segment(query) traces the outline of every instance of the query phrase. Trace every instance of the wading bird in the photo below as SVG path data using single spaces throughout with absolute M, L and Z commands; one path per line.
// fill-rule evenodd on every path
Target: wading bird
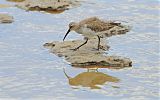
M 69 24 L 69 28 L 63 39 L 63 42 L 70 31 L 74 31 L 78 33 L 83 35 L 85 38 L 83 39 L 87 40 L 82 44 L 74 49 L 72 50 L 76 50 L 78 49 L 87 43 L 89 39 L 90 39 L 96 36 L 98 39 L 98 46 L 97 50 L 101 49 L 100 48 L 100 39 L 103 38 L 101 35 L 102 32 L 105 36 L 108 36 L 108 33 L 104 33 L 108 30 L 114 27 L 115 26 L 119 26 L 120 24 L 121 23 L 117 23 L 110 21 L 107 22 L 107 21 L 100 20 L 99 18 L 95 17 L 90 17 L 92 18 L 88 18 L 81 21 L 77 23 L 76 22 L 72 22 Z

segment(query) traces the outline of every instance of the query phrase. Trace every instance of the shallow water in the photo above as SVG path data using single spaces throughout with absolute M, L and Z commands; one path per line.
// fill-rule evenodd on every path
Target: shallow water
M 29 12 L 13 7 L 0 9 L 0 13 L 8 13 L 14 16 L 15 23 L 9 24 L 1 24 L 0 27 L 0 98 L 3 99 L 23 100 L 27 99 L 32 100 L 45 100 L 74 99 L 78 100 L 85 99 L 124 100 L 158 100 L 159 94 L 159 69 L 160 65 L 159 60 L 159 33 L 158 24 L 159 20 L 158 11 L 159 10 L 158 1 L 144 0 L 123 0 L 119 1 L 115 0 L 107 1 L 109 0 L 83 0 L 82 5 L 79 7 L 68 10 L 60 14 L 52 14 L 41 12 Z M 71 66 L 62 58 L 56 56 L 51 53 L 49 53 L 47 49 L 43 47 L 44 43 L 52 41 L 61 41 L 68 27 L 68 23 L 72 21 L 78 21 L 91 16 L 97 16 L 103 19 L 123 20 L 128 22 L 127 24 L 132 25 L 132 30 L 124 35 L 110 37 L 107 41 L 111 47 L 108 53 L 110 55 L 117 55 L 130 58 L 133 62 L 133 68 L 128 68 L 116 70 L 106 69 L 99 69 L 99 71 L 105 74 L 116 78 L 120 80 L 119 82 L 107 82 L 103 85 L 100 85 L 101 89 L 93 89 L 79 86 L 77 87 L 69 85 L 68 81 L 62 69 L 65 68 L 66 72 L 70 77 L 74 77 L 79 74 L 88 71 L 85 69 L 75 68 Z M 81 39 L 83 38 L 81 36 L 72 32 L 67 38 L 68 40 Z M 0 4 L 15 4 L 12 2 L 8 2 L 4 0 L 0 0 Z

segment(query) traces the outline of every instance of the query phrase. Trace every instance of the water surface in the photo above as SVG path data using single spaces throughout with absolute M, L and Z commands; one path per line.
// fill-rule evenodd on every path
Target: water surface
M 47 99 L 52 100 L 67 99 L 71 100 L 73 99 L 80 100 L 84 99 L 117 100 L 158 100 L 159 92 L 159 66 L 160 68 L 159 59 L 159 31 L 158 27 L 159 17 L 158 11 L 159 11 L 158 1 L 154 0 L 123 0 L 119 1 L 115 0 L 83 0 L 82 5 L 79 7 L 65 11 L 59 14 L 52 14 L 41 12 L 32 11 L 28 12 L 14 7 L 0 9 L 0 13 L 7 13 L 15 17 L 14 18 L 15 22 L 11 24 L 1 24 L 0 27 L 0 98 L 4 99 L 23 100 L 27 99 L 32 100 L 45 100 Z M 80 86 L 76 87 L 68 84 L 68 80 L 63 71 L 64 67 L 69 76 L 73 77 L 88 70 L 86 69 L 75 68 L 71 66 L 62 58 L 60 58 L 47 51 L 43 46 L 44 43 L 54 41 L 62 41 L 64 35 L 68 28 L 68 23 L 72 21 L 77 21 L 92 16 L 97 16 L 103 19 L 119 20 L 126 21 L 132 26 L 132 30 L 124 35 L 109 37 L 106 42 L 111 46 L 110 50 L 107 54 L 112 55 L 117 55 L 130 58 L 133 62 L 133 68 L 128 68 L 116 70 L 106 69 L 99 69 L 99 71 L 105 74 L 119 79 L 119 82 L 107 82 L 103 85 L 100 85 L 101 89 L 93 89 Z M 69 40 L 82 39 L 83 37 L 73 32 L 66 38 Z M 0 4 L 15 4 L 12 2 L 8 2 L 4 0 L 0 0 Z

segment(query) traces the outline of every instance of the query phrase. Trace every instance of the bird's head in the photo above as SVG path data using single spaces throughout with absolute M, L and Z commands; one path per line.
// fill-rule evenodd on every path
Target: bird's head
M 72 22 L 70 23 L 69 24 L 69 28 L 63 39 L 63 41 L 64 41 L 66 37 L 69 33 L 71 31 L 77 30 L 76 29 L 78 25 L 76 24 L 78 23 Z

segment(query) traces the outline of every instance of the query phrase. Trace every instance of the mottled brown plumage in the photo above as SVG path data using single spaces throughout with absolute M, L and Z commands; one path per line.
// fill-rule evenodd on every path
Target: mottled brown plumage
M 90 17 L 92 18 L 88 18 L 79 22 L 80 27 L 81 26 L 86 25 L 87 27 L 88 28 L 95 32 L 100 32 L 108 30 L 114 27 L 115 26 L 117 26 L 121 24 L 119 23 L 115 23 L 112 21 L 103 21 L 99 19 L 96 17 Z
M 90 17 L 92 18 L 88 18 L 81 21 L 77 23 L 73 22 L 72 21 L 69 25 L 69 29 L 63 39 L 64 41 L 66 37 L 70 31 L 74 31 L 78 33 L 83 35 L 85 37 L 86 41 L 87 42 L 85 42 L 81 45 L 74 50 L 76 50 L 80 48 L 82 46 L 87 43 L 88 39 L 93 38 L 91 37 L 97 36 L 99 41 L 98 42 L 98 49 L 99 51 L 100 43 L 100 38 L 104 36 L 101 36 L 104 34 L 106 36 L 111 36 L 111 34 L 107 32 L 109 30 L 116 26 L 120 26 L 120 23 L 116 23 L 112 21 L 103 21 L 96 17 Z

